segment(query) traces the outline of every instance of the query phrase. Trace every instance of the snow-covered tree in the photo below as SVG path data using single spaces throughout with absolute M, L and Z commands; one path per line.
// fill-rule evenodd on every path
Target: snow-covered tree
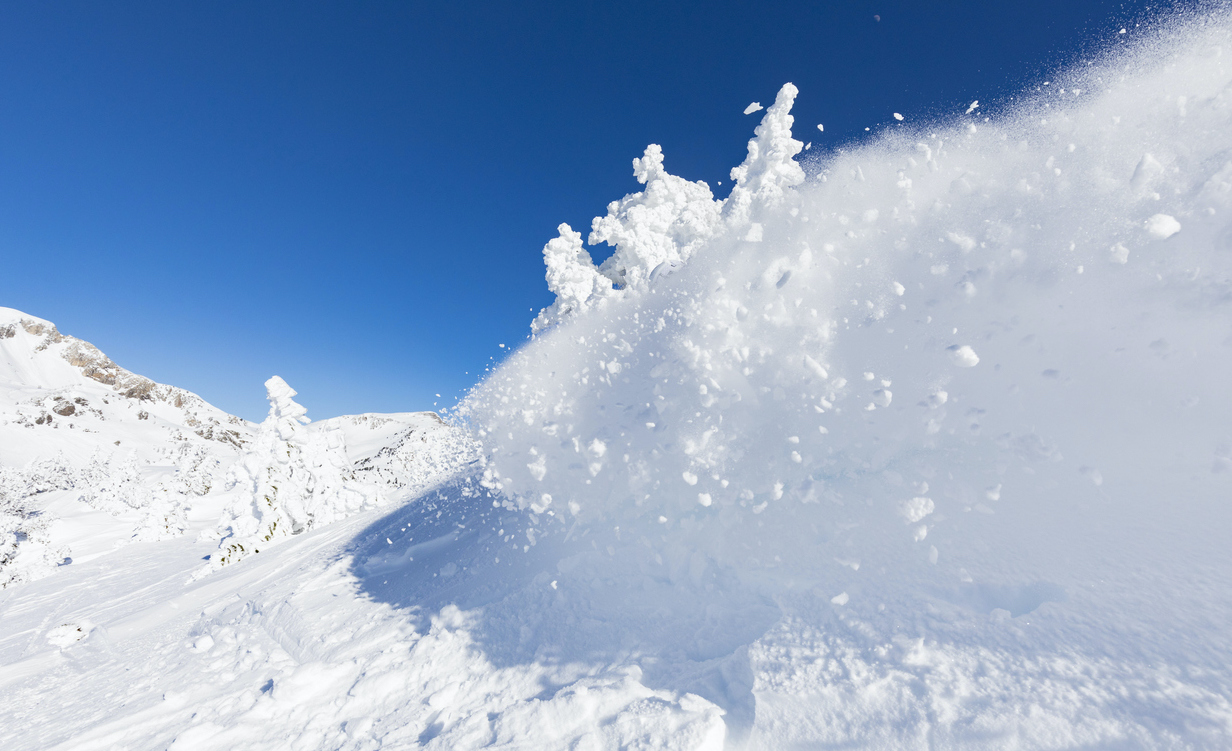
M 742 164 L 732 169 L 730 175 L 735 184 L 731 193 L 723 205 L 722 212 L 729 225 L 738 228 L 754 220 L 758 207 L 772 207 L 782 203 L 788 189 L 802 183 L 805 178 L 803 170 L 794 158 L 803 150 L 803 143 L 792 137 L 794 118 L 790 113 L 799 89 L 787 82 L 779 91 L 774 104 L 768 108 L 760 124 L 755 129 L 755 137 L 749 141 L 746 159 Z
M 118 459 L 113 455 L 95 451 L 88 465 L 80 472 L 82 491 L 81 499 L 93 508 L 116 516 L 147 506 L 151 498 L 151 490 L 143 483 L 135 456 L 130 453 Z
M 559 236 L 548 242 L 543 249 L 548 287 L 556 296 L 555 302 L 547 308 L 543 309 L 532 324 L 533 331 L 538 332 L 569 316 L 583 311 L 603 297 L 612 292 L 612 281 L 600 273 L 596 268 L 589 254 L 583 247 L 580 233 L 575 231 L 565 222 L 558 226 Z
M 641 289 L 648 285 L 651 272 L 662 263 L 685 262 L 697 247 L 711 237 L 719 228 L 721 202 L 715 201 L 709 186 L 703 181 L 692 182 L 666 172 L 661 146 L 650 143 L 641 158 L 633 160 L 634 177 L 647 188 L 609 204 L 607 216 L 594 218 L 588 241 L 592 246 L 604 241 L 616 250 L 599 268 L 602 273 L 622 288 Z
M 206 495 L 214 485 L 216 472 L 220 463 L 207 449 L 204 445 L 186 440 L 178 443 L 174 449 L 167 453 L 176 466 L 176 473 L 169 484 L 171 490 L 187 495 Z
M 134 541 L 156 541 L 181 535 L 187 528 L 187 513 L 181 493 L 152 485 L 143 478 L 135 454 L 131 452 L 118 459 L 113 455 L 104 456 L 96 451 L 89 464 L 80 472 L 81 499 L 93 508 L 118 516 L 135 512 L 140 516 L 133 533 Z
M 239 490 L 238 496 L 219 522 L 220 551 L 211 557 L 211 570 L 239 560 L 278 541 L 380 504 L 384 500 L 374 488 L 356 481 L 351 463 L 346 454 L 344 438 L 339 430 L 310 430 L 305 408 L 292 400 L 296 393 L 281 377 L 274 376 L 265 383 L 271 410 L 254 438 L 229 473 L 228 488 Z
M 0 589 L 46 576 L 68 556 L 68 548 L 54 548 L 49 533 L 51 519 L 35 510 L 28 502 L 31 484 L 29 471 L 22 469 L 0 467 Z
M 805 181 L 804 171 L 795 160 L 804 145 L 792 137 L 793 117 L 790 113 L 798 90 L 789 82 L 782 87 L 749 141 L 746 160 L 730 172 L 735 185 L 727 200 L 716 200 L 705 181 L 692 182 L 666 172 L 661 146 L 650 143 L 642 157 L 633 160 L 634 176 L 646 188 L 609 204 L 606 216 L 594 218 L 588 241 L 592 246 L 605 242 L 616 249 L 597 269 L 577 233 L 566 224 L 559 225 L 559 235 L 543 248 L 549 289 L 556 294 L 556 301 L 537 316 L 531 327 L 537 333 L 568 317 L 583 312 L 617 289 L 636 293 L 649 287 L 657 268 L 675 268 L 685 263 L 702 244 L 725 232 L 736 232 L 739 239 L 760 240 L 760 225 L 751 226 L 761 211 L 781 205 L 791 188 Z

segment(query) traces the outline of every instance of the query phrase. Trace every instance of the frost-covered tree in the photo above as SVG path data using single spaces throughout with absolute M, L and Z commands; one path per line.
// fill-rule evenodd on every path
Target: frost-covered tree
M 356 481 L 341 431 L 309 429 L 305 408 L 292 400 L 296 393 L 281 377 L 274 376 L 265 383 L 271 410 L 254 438 L 229 473 L 228 488 L 238 490 L 238 496 L 219 522 L 220 551 L 212 556 L 210 570 L 235 562 L 278 541 L 380 504 L 384 500 L 374 488 Z
M 118 459 L 113 455 L 105 455 L 96 451 L 85 468 L 80 473 L 82 489 L 81 499 L 93 508 L 116 516 L 147 506 L 151 499 L 152 492 L 142 481 L 141 474 L 134 455 L 130 453 Z
M 184 441 L 177 444 L 175 448 L 169 452 L 169 456 L 176 466 L 176 473 L 170 483 L 170 489 L 183 494 L 200 496 L 208 493 L 213 486 L 216 472 L 220 463 L 202 444 Z
M 132 536 L 135 541 L 156 541 L 181 535 L 187 528 L 187 513 L 181 493 L 154 486 L 143 477 L 135 455 L 132 451 L 121 458 L 96 452 L 88 464 L 80 473 L 81 499 L 93 508 L 118 516 L 135 512 L 139 517 Z
M 35 510 L 27 501 L 31 495 L 31 476 L 26 469 L 0 467 L 0 589 L 46 576 L 68 557 L 68 548 L 54 548 L 49 533 L 51 519 Z
M 719 227 L 721 202 L 715 201 L 709 186 L 703 181 L 692 182 L 668 173 L 664 168 L 664 157 L 660 145 L 650 144 L 641 158 L 633 160 L 634 176 L 646 189 L 609 204 L 607 216 L 594 218 L 588 242 L 593 245 L 603 242 L 615 247 L 615 252 L 599 267 L 602 273 L 622 288 L 641 289 L 648 285 L 651 272 L 661 264 L 687 261 L 696 248 L 712 236 Z
M 774 207 L 782 202 L 788 189 L 802 183 L 805 178 L 803 170 L 794 158 L 803 150 L 803 143 L 791 137 L 794 118 L 790 113 L 799 89 L 787 82 L 779 91 L 774 104 L 768 108 L 761 122 L 754 131 L 755 137 L 749 141 L 746 159 L 742 164 L 732 169 L 730 175 L 735 184 L 722 209 L 723 215 L 731 227 L 740 227 L 755 219 L 756 210 L 761 207 Z
M 556 296 L 555 302 L 547 308 L 543 309 L 532 324 L 533 331 L 538 332 L 571 315 L 582 312 L 599 299 L 612 292 L 612 281 L 597 270 L 589 254 L 583 247 L 580 233 L 575 231 L 565 222 L 558 226 L 559 236 L 548 242 L 543 249 L 548 287 Z
M 67 461 L 62 453 L 58 453 L 53 457 L 33 460 L 19 471 L 14 477 L 21 477 L 25 484 L 24 495 L 32 496 L 41 493 L 59 490 L 71 490 L 80 484 L 79 472 Z
M 730 173 L 735 185 L 727 200 L 716 200 L 705 181 L 692 182 L 666 172 L 661 146 L 651 143 L 641 157 L 633 160 L 634 176 L 646 188 L 609 204 L 606 216 L 594 218 L 588 241 L 591 245 L 606 243 L 616 250 L 598 269 L 576 233 L 565 223 L 558 228 L 560 235 L 544 247 L 548 287 L 556 296 L 555 303 L 541 312 L 531 326 L 536 333 L 585 310 L 616 290 L 634 292 L 648 288 L 657 268 L 682 266 L 703 244 L 726 232 L 736 232 L 739 239 L 760 240 L 760 226 L 750 226 L 764 209 L 781 206 L 791 188 L 803 182 L 806 176 L 795 159 L 804 145 L 792 137 L 793 117 L 790 113 L 798 90 L 789 82 L 782 87 L 749 141 L 747 159 Z

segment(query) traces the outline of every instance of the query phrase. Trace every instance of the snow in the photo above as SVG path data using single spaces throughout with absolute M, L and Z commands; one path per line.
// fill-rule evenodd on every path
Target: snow
M 1170 237 L 1181 231 L 1181 225 L 1173 216 L 1165 214 L 1155 214 L 1147 219 L 1145 225 L 1148 232 L 1153 238 L 1162 240 Z
M 543 255 L 555 303 L 534 322 L 533 335 L 471 392 L 448 425 L 431 415 L 357 415 L 309 423 L 284 382 L 270 379 L 271 417 L 257 429 L 240 424 L 241 446 L 197 435 L 181 409 L 123 395 L 91 378 L 20 325 L 1 341 L 4 432 L 26 440 L 0 447 L 14 520 L 49 519 L 44 547 L 71 546 L 71 561 L 0 589 L 0 745 L 7 748 L 793 748 L 1225 748 L 1232 742 L 1232 551 L 1226 543 L 1232 487 L 1232 253 L 1232 193 L 1230 24 L 1216 16 L 1160 30 L 1135 48 L 1061 76 L 1038 97 L 986 122 L 897 126 L 865 143 L 796 161 L 790 83 L 765 111 L 728 198 L 668 173 L 655 145 L 633 162 L 641 190 L 613 203 L 592 225 L 592 243 L 610 242 L 619 260 L 595 268 L 578 234 L 564 225 Z M 358 483 L 377 488 L 388 503 L 348 505 L 266 549 L 195 579 L 224 509 L 253 503 L 272 468 L 306 509 L 315 502 L 310 470 L 328 471 L 327 489 Z M 150 491 L 115 515 L 89 506 L 76 483 L 96 450 L 119 440 L 134 453 L 98 456 L 107 476 Z M 183 535 L 133 539 L 134 521 L 160 489 L 180 505 Z M 36 423 L 73 389 L 110 419 L 71 414 Z

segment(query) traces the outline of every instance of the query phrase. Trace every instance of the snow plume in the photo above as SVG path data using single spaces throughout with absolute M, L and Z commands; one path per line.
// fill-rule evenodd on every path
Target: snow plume
M 292 399 L 297 393 L 281 378 L 275 375 L 266 382 L 270 411 L 254 439 L 233 466 L 228 477 L 228 487 L 239 490 L 239 495 L 219 522 L 220 553 L 213 555 L 206 572 L 237 561 L 278 541 L 381 504 L 385 500 L 375 489 L 356 481 L 341 430 L 311 430 L 305 408 Z
M 896 127 L 864 145 L 815 157 L 804 182 L 788 112 L 796 90 L 786 86 L 768 109 L 721 215 L 677 273 L 628 289 L 534 337 L 473 391 L 459 412 L 484 442 L 484 481 L 508 517 L 520 509 L 527 530 L 505 543 L 554 559 L 553 590 L 595 595 L 580 605 L 556 594 L 561 623 L 611 594 L 596 622 L 650 620 L 669 610 L 698 628 L 678 649 L 716 656 L 762 637 L 750 654 L 758 679 L 757 720 L 800 734 L 762 739 L 765 747 L 818 744 L 912 745 L 899 717 L 950 717 L 928 736 L 958 747 L 992 716 L 983 706 L 940 698 L 970 681 L 1002 705 L 984 737 L 1044 738 L 1057 726 L 1078 746 L 1138 737 L 1145 746 L 1168 744 L 1143 713 L 1229 727 L 1220 707 L 1228 679 L 1194 679 L 1183 689 L 1201 695 L 1201 710 L 1175 695 L 1113 700 L 1116 676 L 1193 659 L 1155 635 L 1179 629 L 1226 659 L 1226 641 L 1192 604 L 1220 588 L 1232 562 L 1216 530 L 1230 528 L 1232 327 L 1232 26 L 1224 17 L 1156 35 L 1153 43 L 1057 77 L 1016 110 L 994 118 L 982 109 L 944 124 Z M 608 212 L 644 247 L 669 248 L 664 222 L 629 224 L 639 200 L 629 197 Z M 1028 613 L 1042 626 L 1020 648 L 990 628 Z M 812 673 L 777 653 L 776 640 L 844 666 Z M 730 627 L 722 646 L 697 647 L 711 631 L 682 610 L 688 602 Z M 928 699 L 895 676 L 907 664 L 927 666 Z M 1076 712 L 1060 695 L 1108 692 L 1108 702 Z M 1117 667 L 1106 665 L 1104 628 L 1117 631 Z M 1064 660 L 1097 672 L 1105 678 L 1067 679 Z M 815 639 L 789 622 L 792 608 L 802 623 L 826 623 Z M 872 706 L 865 699 L 883 685 L 897 698 Z M 667 649 L 662 633 L 629 649 Z M 1232 613 L 1232 601 L 1220 594 L 1218 613 Z M 826 720 L 791 714 L 807 706 Z M 1149 582 L 1126 577 L 1128 562 Z

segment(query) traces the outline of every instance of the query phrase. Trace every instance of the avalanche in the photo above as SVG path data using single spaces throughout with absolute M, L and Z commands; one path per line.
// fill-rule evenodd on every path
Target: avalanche
M 973 104 L 951 122 L 924 124 L 907 117 L 866 143 L 805 157 L 792 133 L 795 87 L 786 84 L 763 114 L 728 197 L 669 173 L 663 149 L 651 144 L 632 166 L 641 191 L 614 202 L 593 222 L 588 241 L 615 247 L 599 266 L 568 224 L 543 248 L 549 287 L 558 298 L 532 322 L 533 337 L 469 394 L 450 428 L 420 422 L 345 443 L 354 479 L 381 479 L 393 506 L 355 513 L 190 581 L 217 540 L 190 534 L 217 524 L 224 502 L 251 503 L 264 490 L 212 491 L 184 512 L 187 535 L 125 547 L 0 591 L 1 741 L 6 748 L 476 748 L 1222 748 L 1232 744 L 1232 548 L 1232 392 L 1232 24 L 1222 11 L 1162 25 L 1137 46 L 1071 69 L 999 116 Z M 304 426 L 281 382 L 273 384 L 265 449 L 248 448 L 258 486 L 275 453 Z M 30 527 L 53 552 L 56 535 Z

